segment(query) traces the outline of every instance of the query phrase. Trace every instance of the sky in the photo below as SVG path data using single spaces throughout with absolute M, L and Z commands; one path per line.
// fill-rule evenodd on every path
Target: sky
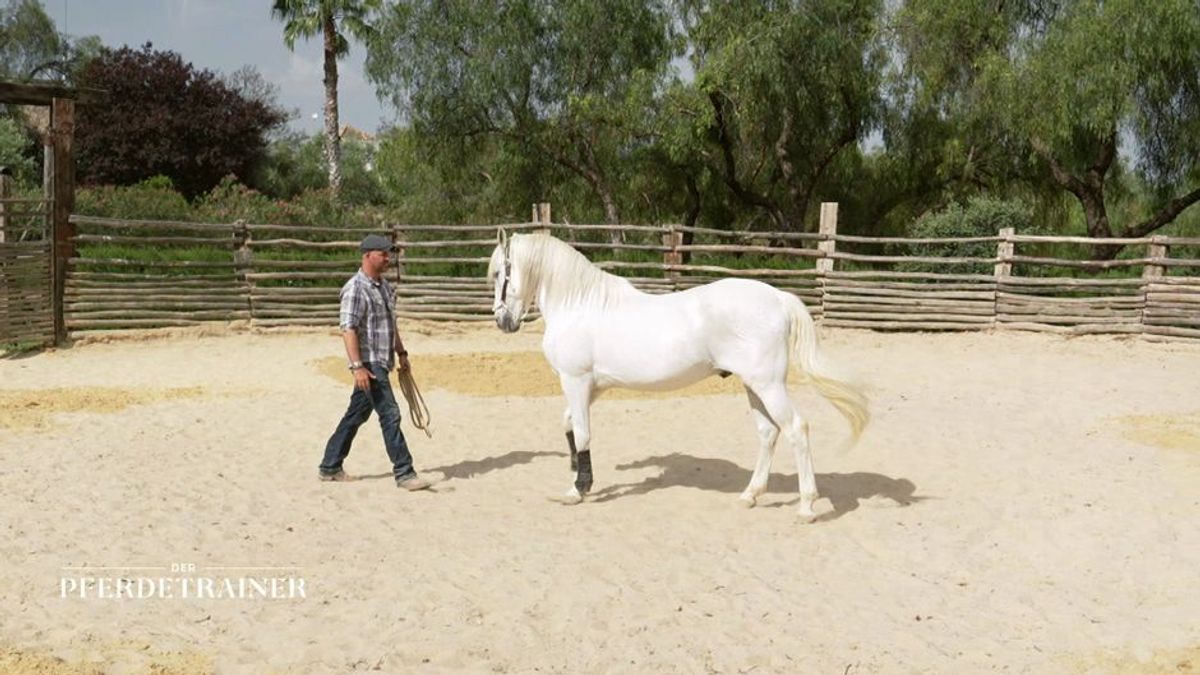
M 41 0 L 44 8 L 60 32 L 77 37 L 96 34 L 106 46 L 137 48 L 150 41 L 155 49 L 174 51 L 196 67 L 227 75 L 248 64 L 254 66 L 266 80 L 279 86 L 279 103 L 288 110 L 299 109 L 300 116 L 290 122 L 293 129 L 311 133 L 323 129 L 322 45 L 319 37 L 296 41 L 294 53 L 283 42 L 283 23 L 270 17 L 271 0 Z M 350 53 L 339 61 L 339 122 L 373 133 L 396 118 L 392 109 L 375 98 L 374 87 L 364 79 L 365 48 L 352 40 Z

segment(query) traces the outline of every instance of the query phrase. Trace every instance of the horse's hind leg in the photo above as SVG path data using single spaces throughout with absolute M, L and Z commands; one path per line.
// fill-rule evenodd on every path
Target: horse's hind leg
M 741 504 L 748 508 L 753 507 L 756 503 L 756 499 L 765 491 L 769 477 L 774 450 L 779 433 L 779 429 L 773 421 L 757 394 L 747 385 L 746 390 L 754 418 L 760 443 L 759 453 L 754 471 L 747 487 L 739 497 Z
M 799 481 L 800 501 L 798 512 L 801 519 L 810 522 L 817 517 L 812 505 L 818 497 L 809 441 L 808 424 L 796 411 L 783 382 L 773 382 L 762 386 L 754 386 L 754 392 L 758 395 L 771 418 L 778 426 L 787 442 L 792 446 L 795 453 Z

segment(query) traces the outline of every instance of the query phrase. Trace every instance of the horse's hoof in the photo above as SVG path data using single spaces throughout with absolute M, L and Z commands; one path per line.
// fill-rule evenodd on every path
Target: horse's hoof
M 581 503 L 583 500 L 583 496 L 574 488 L 573 488 L 561 496 L 550 497 L 550 500 L 565 505 L 575 505 Z
M 738 505 L 743 508 L 748 509 L 752 508 L 756 506 L 756 499 L 754 496 L 742 495 L 738 497 Z
M 808 509 L 797 509 L 797 518 L 801 523 L 808 524 L 814 522 L 819 515 L 810 508 Z

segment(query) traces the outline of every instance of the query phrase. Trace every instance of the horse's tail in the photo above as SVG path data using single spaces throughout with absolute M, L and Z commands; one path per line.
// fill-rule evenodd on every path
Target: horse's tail
M 816 328 L 812 317 L 798 297 L 780 290 L 784 305 L 790 318 L 790 350 L 792 361 L 799 366 L 804 383 L 809 383 L 845 416 L 851 427 L 851 445 L 857 439 L 869 421 L 870 416 L 867 399 L 859 389 L 834 371 L 825 360 L 819 348 Z

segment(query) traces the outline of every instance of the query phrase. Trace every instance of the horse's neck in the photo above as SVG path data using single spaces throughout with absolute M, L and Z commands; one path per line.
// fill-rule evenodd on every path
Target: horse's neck
M 634 298 L 643 294 L 622 278 L 608 273 L 587 263 L 589 270 L 593 273 L 586 284 L 577 284 L 575 279 L 556 279 L 551 269 L 544 268 L 540 270 L 537 297 L 539 309 L 547 322 L 552 321 L 553 316 L 581 311 L 602 311 L 616 308 Z M 562 289 L 564 285 L 571 285 L 571 289 L 564 293 Z

